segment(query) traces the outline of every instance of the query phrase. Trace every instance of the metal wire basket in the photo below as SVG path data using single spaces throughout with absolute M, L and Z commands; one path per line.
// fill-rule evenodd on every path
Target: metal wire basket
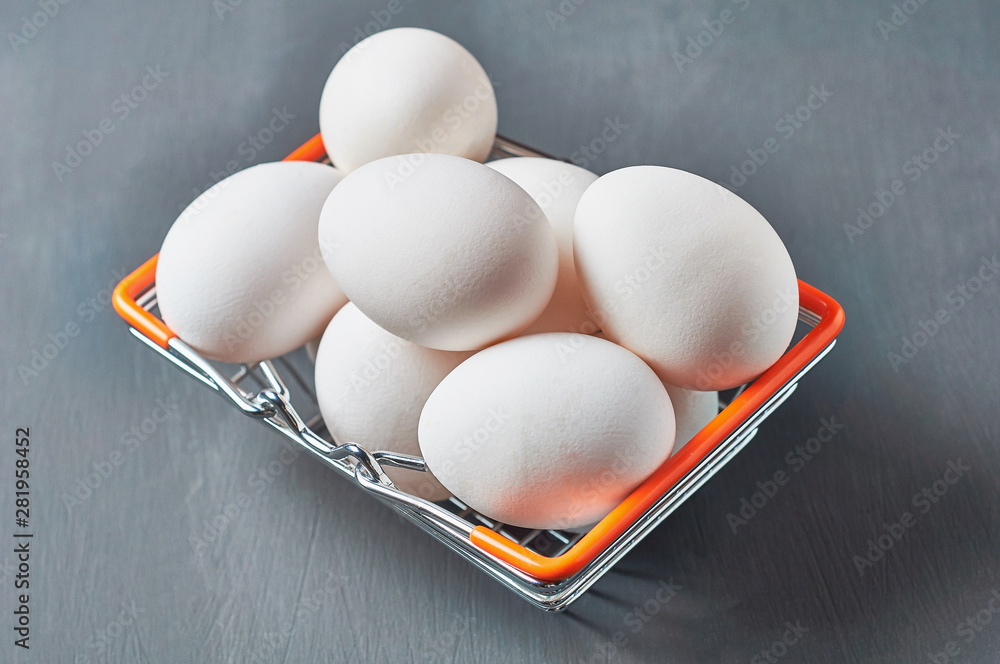
M 799 329 L 796 340 L 776 364 L 752 382 L 732 392 L 720 403 L 721 413 L 589 532 L 527 530 L 499 523 L 474 511 L 455 497 L 435 504 L 397 489 L 383 471 L 383 465 L 426 471 L 422 458 L 369 449 L 361 442 L 332 440 L 319 413 L 310 379 L 312 370 L 301 349 L 293 355 L 231 369 L 203 357 L 174 334 L 156 315 L 156 255 L 119 283 L 112 297 L 116 311 L 130 324 L 130 332 L 156 352 L 222 396 L 247 415 L 265 422 L 303 447 L 310 454 L 379 499 L 495 579 L 536 606 L 549 611 L 563 611 L 735 455 L 754 437 L 760 424 L 793 393 L 800 378 L 831 350 L 844 323 L 844 311 L 833 298 L 800 281 Z M 492 157 L 550 156 L 498 135 Z M 328 162 L 319 134 L 285 159 Z

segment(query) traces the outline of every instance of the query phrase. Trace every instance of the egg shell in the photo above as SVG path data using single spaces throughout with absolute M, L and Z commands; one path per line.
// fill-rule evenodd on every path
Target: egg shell
M 421 414 L 418 433 L 421 448 L 429 468 L 455 496 L 486 516 L 525 528 L 572 528 L 598 522 L 670 456 L 675 430 L 673 411 L 666 389 L 648 366 L 626 349 L 594 336 L 569 333 L 550 333 L 518 337 L 478 352 L 451 372 L 432 393 Z
M 701 391 L 689 390 L 668 384 L 663 384 L 669 395 L 674 412 L 676 427 L 675 439 L 672 450 L 671 456 L 675 455 L 719 413 L 719 397 L 716 391 Z M 578 533 L 585 533 L 590 531 L 597 523 L 566 529 L 571 532 Z M 602 337 L 601 332 L 595 336 Z
M 669 384 L 664 384 L 673 405 L 676 423 L 676 433 L 673 454 L 675 454 L 719 414 L 719 397 L 717 391 L 703 391 L 689 390 Z
M 187 207 L 170 229 L 160 250 L 156 274 L 157 298 L 162 319 L 182 340 L 207 357 L 233 363 L 249 363 L 285 355 L 320 334 L 333 315 L 347 300 L 326 269 L 318 243 L 318 220 L 324 202 L 343 176 L 331 166 L 308 162 L 263 163 L 236 173 L 212 186 Z
M 672 455 L 677 453 L 696 434 L 719 414 L 719 396 L 717 391 L 701 391 L 685 389 L 665 382 L 660 379 L 669 394 L 674 411 L 676 426 L 676 432 Z M 610 341 L 604 332 L 600 331 L 593 336 Z M 584 530 L 589 530 L 591 526 L 587 526 Z M 576 531 L 581 529 L 569 529 Z
M 389 332 L 420 345 L 445 350 L 475 350 L 521 332 L 541 314 L 550 299 L 557 277 L 558 258 L 555 237 L 541 209 L 522 188 L 488 167 L 463 158 L 436 154 L 416 154 L 391 157 L 370 163 L 349 174 L 331 194 L 324 207 L 320 222 L 321 243 L 326 262 L 337 283 L 364 314 Z
M 321 96 L 319 122 L 324 143 L 332 162 L 346 173 L 364 164 L 387 156 L 420 152 L 445 153 L 484 162 L 491 149 L 497 129 L 497 106 L 493 87 L 487 74 L 471 53 L 455 41 L 439 33 L 420 28 L 398 28 L 383 31 L 364 39 L 348 51 L 331 72 Z
M 670 384 L 705 391 L 726 389 L 748 382 L 772 365 L 784 353 L 794 333 L 798 309 L 798 289 L 794 267 L 782 242 L 770 225 L 752 206 L 719 185 L 685 171 L 655 166 L 628 167 L 603 176 L 587 189 L 577 208 L 574 223 L 574 252 L 581 288 L 590 309 L 609 338 L 640 355 Z
M 593 333 L 599 329 L 593 321 L 578 285 L 573 256 L 573 223 L 576 207 L 585 190 L 598 179 L 597 175 L 578 166 L 553 159 L 526 157 L 516 157 L 488 162 L 486 165 L 509 178 L 530 194 L 545 214 L 555 233 L 559 254 L 558 278 L 552 298 L 540 317 L 525 330 L 524 334 L 564 331 L 584 333 Z
M 322 337 L 316 359 L 316 396 L 326 425 L 337 443 L 356 442 L 370 451 L 388 451 L 421 457 L 417 435 L 418 421 L 425 401 L 444 377 L 471 354 L 436 350 L 407 342 L 385 331 L 362 314 L 353 303 L 348 303 L 333 318 Z M 397 468 L 385 465 L 384 471 L 401 490 L 431 501 L 443 500 L 450 494 L 430 473 Z

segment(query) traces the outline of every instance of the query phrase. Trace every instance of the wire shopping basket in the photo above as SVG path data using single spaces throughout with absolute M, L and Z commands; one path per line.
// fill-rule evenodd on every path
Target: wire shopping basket
M 426 471 L 422 458 L 369 449 L 361 442 L 333 441 L 321 419 L 306 369 L 297 369 L 294 358 L 285 357 L 230 369 L 203 357 L 174 334 L 156 314 L 156 255 L 118 283 L 113 298 L 115 309 L 130 325 L 130 331 L 150 348 L 231 402 L 241 411 L 272 426 L 317 458 L 390 506 L 439 541 L 536 606 L 551 611 L 564 610 L 755 437 L 760 424 L 795 391 L 799 380 L 831 350 L 844 324 L 844 311 L 832 297 L 799 280 L 799 338 L 774 365 L 752 382 L 741 387 L 720 405 L 721 412 L 589 532 L 528 530 L 499 523 L 474 511 L 455 497 L 433 503 L 397 489 L 383 471 L 383 465 Z M 494 143 L 493 158 L 517 156 L 552 157 L 499 135 Z M 321 137 L 317 134 L 285 159 L 328 163 Z M 306 420 L 300 413 L 315 413 Z

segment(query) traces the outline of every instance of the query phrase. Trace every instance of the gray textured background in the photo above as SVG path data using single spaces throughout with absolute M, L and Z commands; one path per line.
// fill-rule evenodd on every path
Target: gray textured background
M 425 3 L 405 1 L 390 25 L 434 28 L 467 45 L 497 82 L 501 132 L 567 157 L 599 135 L 607 118 L 629 125 L 589 166 L 598 173 L 632 164 L 666 164 L 722 181 L 771 135 L 781 146 L 739 191 L 783 236 L 801 277 L 840 299 L 849 315 L 840 343 L 747 448 L 565 615 L 541 614 L 305 456 L 270 476 L 266 468 L 279 458 L 278 436 L 242 416 L 136 342 L 106 304 L 107 285 L 154 253 L 177 213 L 233 159 L 241 166 L 280 158 L 316 131 L 320 89 L 346 41 L 390 3 L 251 0 L 224 12 L 207 0 L 152 3 L 71 0 L 28 40 L 10 41 L 39 8 L 35 1 L 4 2 L 0 11 L 0 284 L 3 457 L 0 661 L 25 662 L 626 661 L 749 663 L 795 622 L 808 630 L 780 662 L 923 662 L 955 641 L 960 662 L 995 662 L 1000 648 L 1000 616 L 988 610 L 992 590 L 1000 591 L 1000 533 L 998 529 L 1000 290 L 996 278 L 965 302 L 907 364 L 893 368 L 889 360 L 980 266 L 1000 251 L 997 110 L 1000 105 L 1000 9 L 995 2 L 927 0 L 897 30 L 883 34 L 877 22 L 891 20 L 892 1 L 597 3 L 507 3 Z M 33 487 L 32 648 L 28 654 L 12 646 L 13 432 L 31 426 Z M 816 430 L 825 416 L 846 426 L 735 535 L 726 519 Z M 881 560 L 859 572 L 854 557 L 907 510 L 917 521 Z M 907 190 L 853 243 L 843 228 L 899 177 Z M 58 178 L 51 164 L 107 117 L 114 128 L 78 166 Z M 188 538 L 243 493 L 245 504 L 209 550 L 197 555 Z M 70 322 L 81 330 L 36 376 L 22 379 L 19 368 Z M 682 69 L 672 57 L 727 7 L 733 22 Z M 907 162 L 949 127 L 960 137 L 913 183 L 904 172 Z M 118 450 L 125 460 L 81 503 L 68 509 L 63 496 Z M 806 101 L 811 86 L 826 86 L 832 97 L 789 137 L 775 123 Z M 942 478 L 950 460 L 971 469 L 923 514 L 912 496 Z M 267 124 L 275 107 L 296 117 L 257 155 L 240 144 Z M 116 99 L 141 82 L 148 65 L 169 73 L 126 117 Z M 632 611 L 654 597 L 662 579 L 681 587 L 646 623 Z M 153 415 L 159 400 L 180 406 L 142 442 L 127 433 Z M 962 630 L 959 623 L 980 611 L 981 630 Z M 268 482 L 248 479 L 263 468 Z

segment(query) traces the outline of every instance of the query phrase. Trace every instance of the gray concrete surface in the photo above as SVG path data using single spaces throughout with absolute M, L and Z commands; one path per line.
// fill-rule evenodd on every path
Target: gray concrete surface
M 1000 540 L 997 472 L 1000 468 L 1000 278 L 976 283 L 981 266 L 1000 252 L 999 189 L 1000 7 L 994 2 L 802 1 L 450 3 L 401 1 L 399 14 L 384 13 L 390 2 L 237 0 L 150 2 L 6 2 L 0 9 L 0 364 L 4 370 L 0 571 L 0 660 L 7 662 L 761 662 L 996 662 L 1000 640 Z M 321 85 L 346 44 L 379 17 L 390 26 L 425 26 L 455 37 L 476 55 L 497 83 L 501 132 L 553 153 L 584 159 L 597 173 L 636 163 L 676 166 L 731 185 L 768 218 L 785 240 L 801 277 L 841 300 L 849 317 L 840 343 L 744 451 L 564 616 L 538 612 L 314 462 L 279 463 L 278 435 L 245 418 L 134 340 L 107 304 L 108 286 L 155 252 L 176 215 L 231 160 L 243 166 L 280 158 L 315 132 Z M 15 648 L 14 468 L 16 428 L 31 427 L 31 650 Z M 735 533 L 728 516 L 782 468 L 792 479 Z M 189 539 L 242 494 L 245 504 L 207 550 L 197 552 Z M 834 438 L 806 462 L 789 461 L 826 418 L 844 423 Z M 267 125 L 276 109 L 295 116 L 260 150 L 247 141 Z M 779 147 L 744 182 L 732 175 L 770 140 Z M 88 496 L 79 484 L 113 458 L 121 461 Z M 830 94 L 801 120 L 788 121 L 817 89 Z M 91 135 L 98 144 L 77 164 L 66 151 Z M 607 121 L 623 126 L 610 143 L 596 141 Z M 663 582 L 680 587 L 665 603 L 655 600 Z M 853 231 L 861 206 L 879 215 Z M 867 551 L 891 530 L 886 551 Z M 942 308 L 947 322 L 927 330 Z

